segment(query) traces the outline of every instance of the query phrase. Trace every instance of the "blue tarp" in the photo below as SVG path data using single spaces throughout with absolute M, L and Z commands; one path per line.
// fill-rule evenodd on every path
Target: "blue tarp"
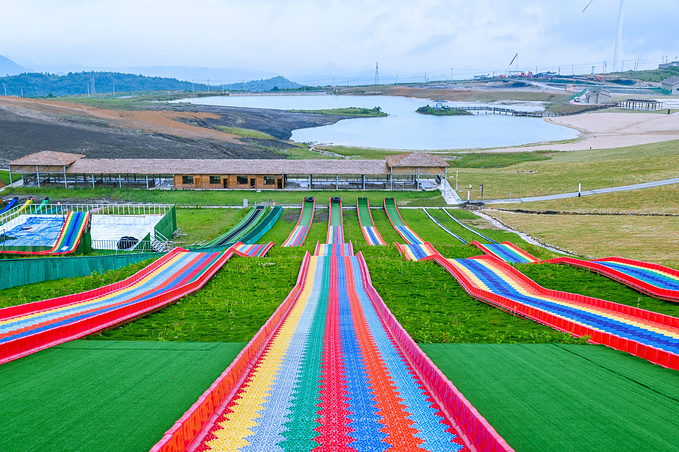
M 10 239 L 0 244 L 6 247 L 27 246 L 41 246 L 50 247 L 54 245 L 64 224 L 64 217 L 60 215 L 50 216 L 29 216 L 25 222 L 5 231 L 0 230 L 0 236 L 3 232 L 8 237 L 16 237 L 16 239 Z

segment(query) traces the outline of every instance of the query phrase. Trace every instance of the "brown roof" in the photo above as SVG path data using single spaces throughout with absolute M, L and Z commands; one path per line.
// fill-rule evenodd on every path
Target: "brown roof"
M 411 152 L 413 153 L 408 153 L 386 156 L 385 160 L 388 167 L 449 167 L 448 163 L 441 157 L 421 152 Z
M 67 166 L 84 157 L 86 155 L 59 152 L 53 151 L 43 151 L 25 156 L 8 163 L 12 166 L 34 166 L 38 165 L 43 166 Z
M 66 172 L 73 174 L 169 174 L 192 175 L 267 175 L 274 174 L 359 175 L 368 174 L 373 175 L 390 174 L 384 160 L 297 160 L 275 159 L 180 159 L 172 160 L 150 159 L 83 159 L 75 162 Z

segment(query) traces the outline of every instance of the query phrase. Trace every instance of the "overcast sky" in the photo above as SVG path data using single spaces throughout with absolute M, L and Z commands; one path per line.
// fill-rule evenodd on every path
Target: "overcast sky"
M 400 74 L 402 82 L 427 72 L 429 78 L 446 79 L 453 67 L 455 79 L 495 71 L 504 72 L 513 56 L 518 53 L 518 70 L 558 70 L 570 74 L 574 64 L 576 73 L 589 73 L 593 64 L 600 73 L 606 60 L 611 71 L 620 0 L 596 0 L 582 13 L 589 0 L 272 0 L 162 0 L 18 0 L 4 3 L 0 16 L 0 53 L 25 66 L 36 68 L 63 67 L 86 68 L 144 66 L 160 65 L 258 69 L 283 74 L 342 72 L 331 64 L 350 70 L 373 70 L 377 61 L 383 74 Z M 665 55 L 672 61 L 679 53 L 679 0 L 626 0 L 621 58 L 630 70 L 638 59 L 639 68 L 654 68 Z

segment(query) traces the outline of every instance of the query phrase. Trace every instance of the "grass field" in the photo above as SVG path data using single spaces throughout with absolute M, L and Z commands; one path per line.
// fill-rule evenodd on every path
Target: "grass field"
M 679 269 L 679 235 L 677 235 L 677 219 L 673 217 L 604 216 L 556 215 L 532 215 L 493 211 L 488 212 L 510 226 L 548 243 L 553 244 L 581 255 L 599 258 L 603 257 L 616 256 L 656 263 Z
M 228 366 L 245 344 L 240 343 L 97 342 L 80 340 L 66 343 L 0 366 L 0 379 L 2 386 L 0 393 L 0 450 L 7 452 L 20 451 L 135 451 L 149 450 Z
M 631 450 L 660 451 L 674 450 L 679 441 L 679 373 L 653 365 L 639 358 L 599 346 L 546 344 L 542 345 L 423 344 L 422 349 L 516 451 L 598 451 Z
M 471 168 L 459 170 L 458 187 L 466 199 L 466 187 L 472 185 L 472 199 L 480 199 L 479 185 L 484 183 L 484 198 L 499 198 L 535 196 L 578 191 L 578 183 L 582 183 L 583 190 L 611 187 L 634 184 L 677 177 L 677 159 L 679 155 L 678 141 L 667 142 L 605 150 L 592 150 L 552 153 L 550 160 L 532 161 L 514 164 L 508 167 L 491 169 Z M 449 169 L 448 175 L 450 184 L 455 187 L 455 174 Z
M 595 195 L 578 198 L 569 198 L 558 200 L 511 204 L 503 204 L 497 207 L 504 209 L 526 209 L 536 211 L 552 210 L 556 211 L 590 213 L 621 213 L 652 214 L 656 213 L 667 214 L 679 214 L 679 184 L 650 188 L 629 192 L 620 192 Z

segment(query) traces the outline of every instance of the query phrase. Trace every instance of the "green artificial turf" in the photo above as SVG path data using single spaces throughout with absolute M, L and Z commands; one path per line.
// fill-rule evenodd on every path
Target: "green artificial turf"
M 487 345 L 483 344 L 422 344 L 422 349 L 511 446 L 518 451 L 659 451 L 676 450 L 679 440 L 679 373 L 653 365 L 642 359 L 601 346 L 550 344 Z
M 0 394 L 0 451 L 142 451 L 150 449 L 230 364 L 245 344 L 241 343 L 96 342 L 78 340 L 60 345 L 0 366 L 0 380 L 2 387 Z

